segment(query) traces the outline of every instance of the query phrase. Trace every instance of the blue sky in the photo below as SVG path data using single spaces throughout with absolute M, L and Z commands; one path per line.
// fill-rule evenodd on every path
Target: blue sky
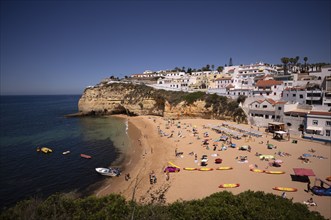
M 176 66 L 198 68 L 206 65 L 225 66 L 231 56 L 235 65 L 255 63 L 261 61 L 274 64 L 280 63 L 280 58 L 285 56 L 290 57 L 300 56 L 301 60 L 307 55 L 309 63 L 320 62 L 330 62 L 330 34 L 331 8 L 330 1 L 315 0 L 310 1 L 236 1 L 66 1 L 1 1 L 1 95 L 26 94 L 81 94 L 86 86 L 96 84 L 102 79 L 112 75 L 120 77 L 149 70 L 172 69 Z

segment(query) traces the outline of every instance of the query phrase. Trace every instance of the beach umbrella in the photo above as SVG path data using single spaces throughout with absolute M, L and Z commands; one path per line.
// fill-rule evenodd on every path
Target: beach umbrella
M 277 164 L 283 163 L 283 161 L 279 159 L 275 160 L 275 163 L 279 163 Z

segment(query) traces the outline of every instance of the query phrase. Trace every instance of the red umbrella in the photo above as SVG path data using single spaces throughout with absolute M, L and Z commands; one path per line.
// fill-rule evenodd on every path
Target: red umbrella
M 293 168 L 295 175 L 300 176 L 315 176 L 315 175 L 312 169 L 300 168 Z

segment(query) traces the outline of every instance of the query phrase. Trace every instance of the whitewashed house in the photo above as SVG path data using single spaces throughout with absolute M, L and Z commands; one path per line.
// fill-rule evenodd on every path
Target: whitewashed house
M 304 137 L 307 138 L 311 138 L 317 140 L 325 141 L 327 142 L 331 142 L 331 112 L 317 111 L 310 111 L 307 115 L 306 113 L 305 128 Z

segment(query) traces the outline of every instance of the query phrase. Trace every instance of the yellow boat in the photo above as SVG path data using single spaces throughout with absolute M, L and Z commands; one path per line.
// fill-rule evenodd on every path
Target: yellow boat
M 274 187 L 273 189 L 275 190 L 289 192 L 295 192 L 298 190 L 296 188 L 286 187 Z
M 235 188 L 240 186 L 240 184 L 236 184 L 231 183 L 227 184 L 222 184 L 218 187 L 221 188 Z
M 214 169 L 212 168 L 200 168 L 197 170 L 202 171 L 212 171 Z
M 272 171 L 266 170 L 265 173 L 270 174 L 285 174 L 285 172 L 283 171 Z
M 216 170 L 230 170 L 234 168 L 231 167 L 220 167 L 216 168 Z
M 171 162 L 169 162 L 167 163 L 173 167 L 180 168 L 180 167 L 176 165 Z
M 258 173 L 262 173 L 266 171 L 259 169 L 250 169 L 250 171 Z
M 184 170 L 189 171 L 194 171 L 198 169 L 196 168 L 183 168 Z
M 42 147 L 41 149 L 41 153 L 42 152 L 46 154 L 49 153 L 52 153 L 52 149 L 46 147 Z

